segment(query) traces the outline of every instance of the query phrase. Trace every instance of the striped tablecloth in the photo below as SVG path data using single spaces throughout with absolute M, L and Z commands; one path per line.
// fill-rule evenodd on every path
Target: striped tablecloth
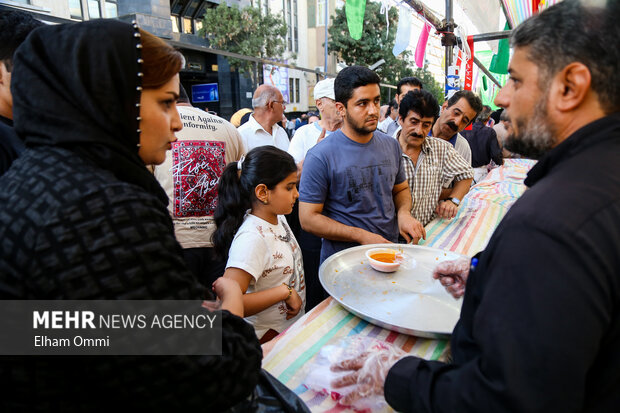
M 394 344 L 413 355 L 432 360 L 445 360 L 449 352 L 449 341 L 443 340 L 425 339 L 398 333 L 373 325 L 349 312 L 330 298 L 320 304 L 273 340 L 263 346 L 263 367 L 301 397 L 313 412 L 332 412 L 351 411 L 337 403 L 328 396 L 308 389 L 302 384 L 308 373 L 309 366 L 322 347 L 349 336 L 358 335 L 380 339 Z M 515 200 L 525 191 L 523 180 L 527 172 L 533 165 L 535 161 L 518 159 L 508 159 L 502 167 L 492 170 L 486 178 L 472 188 L 461 204 L 457 216 L 451 220 L 436 219 L 426 226 L 427 238 L 421 245 L 462 253 L 471 256 L 484 248 L 497 225 Z

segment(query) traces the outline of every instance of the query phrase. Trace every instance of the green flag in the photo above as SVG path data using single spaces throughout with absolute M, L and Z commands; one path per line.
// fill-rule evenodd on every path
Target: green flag
M 501 39 L 499 42 L 498 53 L 493 56 L 489 69 L 491 72 L 501 74 L 507 74 L 509 59 L 509 39 Z M 507 22 L 503 30 L 505 31 L 510 29 L 510 28 Z
M 351 37 L 356 40 L 361 39 L 363 30 L 363 26 L 366 3 L 366 0 L 348 0 L 345 4 L 345 10 L 349 32 Z

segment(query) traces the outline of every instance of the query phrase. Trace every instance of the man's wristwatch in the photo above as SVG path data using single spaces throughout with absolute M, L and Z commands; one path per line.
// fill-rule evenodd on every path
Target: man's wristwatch
M 459 206 L 461 201 L 458 198 L 454 197 L 452 198 L 446 200 L 448 200 L 454 203 L 457 207 Z

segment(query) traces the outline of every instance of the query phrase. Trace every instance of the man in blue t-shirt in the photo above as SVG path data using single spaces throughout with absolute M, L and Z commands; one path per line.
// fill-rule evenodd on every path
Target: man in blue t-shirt
M 408 241 L 412 240 L 416 243 L 425 236 L 424 226 L 410 215 L 412 200 L 402 163 L 401 150 L 397 141 L 381 132 L 376 131 L 380 107 L 380 78 L 372 71 L 362 66 L 352 66 L 342 70 L 338 75 L 334 85 L 337 109 L 345 119 L 342 128 L 312 148 L 306 156 L 300 184 L 299 211 L 301 224 L 305 230 L 323 238 L 321 253 L 321 262 L 336 252 L 356 245 L 397 242 L 399 233 Z

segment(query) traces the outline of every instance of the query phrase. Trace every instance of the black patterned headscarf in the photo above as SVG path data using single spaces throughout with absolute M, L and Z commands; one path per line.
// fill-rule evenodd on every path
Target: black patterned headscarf
M 14 125 L 17 132 L 28 147 L 45 146 L 60 146 L 76 153 L 83 158 L 112 173 L 120 180 L 138 185 L 159 198 L 166 205 L 168 201 L 165 193 L 138 155 L 139 131 L 139 105 L 141 93 L 141 45 L 137 26 L 113 20 L 94 20 L 86 22 L 47 26 L 36 29 L 16 51 L 11 85 L 13 96 Z

